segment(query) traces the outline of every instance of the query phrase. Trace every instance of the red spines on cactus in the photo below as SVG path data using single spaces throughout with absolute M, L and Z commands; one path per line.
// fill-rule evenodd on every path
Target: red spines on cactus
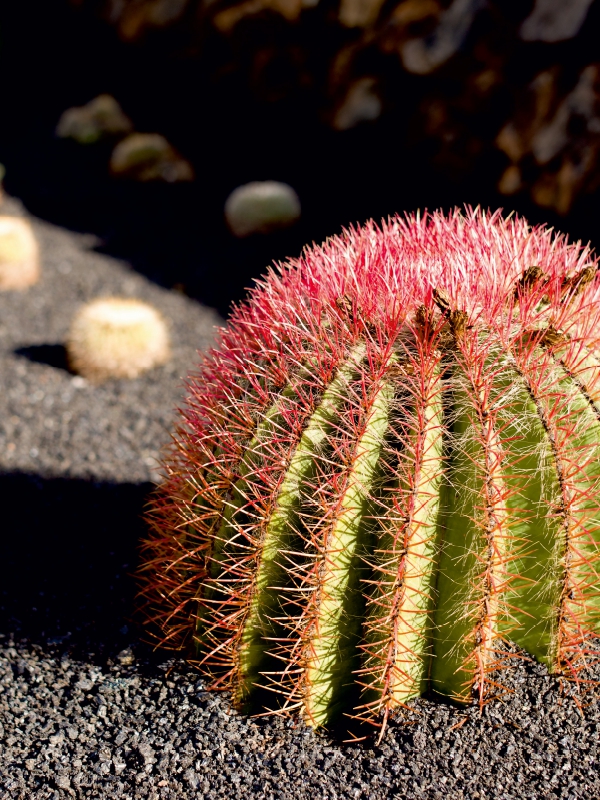
M 482 701 L 494 684 L 491 673 L 506 661 L 498 642 L 512 640 L 553 669 L 577 676 L 599 627 L 600 457 L 600 300 L 595 259 L 588 249 L 520 219 L 472 211 L 409 217 L 347 231 L 270 274 L 234 312 L 219 344 L 190 379 L 188 396 L 151 515 L 152 533 L 144 547 L 143 588 L 147 611 L 163 644 L 185 648 L 217 686 L 230 688 L 243 705 L 258 685 L 274 691 L 283 710 L 300 709 L 310 725 L 324 724 L 340 710 L 377 720 L 428 688 L 464 701 L 475 686 Z

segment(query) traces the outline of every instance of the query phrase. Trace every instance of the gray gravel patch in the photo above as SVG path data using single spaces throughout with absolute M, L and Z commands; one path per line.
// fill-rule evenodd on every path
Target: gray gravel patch
M 209 693 L 196 671 L 141 644 L 133 610 L 136 547 L 144 528 L 141 516 L 156 474 L 155 459 L 168 438 L 175 406 L 182 396 L 181 379 L 195 363 L 195 350 L 209 345 L 217 315 L 184 297 L 153 285 L 120 262 L 91 251 L 90 240 L 34 220 L 44 253 L 44 282 L 23 294 L 0 295 L 0 476 L 3 517 L 0 554 L 0 798 L 173 798 L 352 798 L 495 798 L 600 798 L 600 706 L 594 696 L 582 713 L 543 667 L 521 659 L 504 681 L 511 691 L 485 708 L 458 709 L 438 701 L 419 700 L 401 721 L 391 722 L 380 745 L 371 740 L 351 744 L 307 730 L 301 723 L 277 718 L 250 719 L 236 713 L 227 696 Z M 98 294 L 125 293 L 153 302 L 171 322 L 175 355 L 171 363 L 131 382 L 114 381 L 96 388 L 70 374 L 61 362 L 61 344 L 77 304 Z
M 247 719 L 233 711 L 226 697 L 206 692 L 197 675 L 175 663 L 150 664 L 146 658 L 132 660 L 132 649 L 116 655 L 102 668 L 33 646 L 9 642 L 3 646 L 0 663 L 2 743 L 0 747 L 2 798 L 227 798 L 231 796 L 259 798 L 468 798 L 579 798 L 600 796 L 600 781 L 597 774 L 599 716 L 596 709 L 588 709 L 584 717 L 559 693 L 556 682 L 536 667 L 518 668 L 513 681 L 515 694 L 502 704 L 464 711 L 440 703 L 420 701 L 402 724 L 391 724 L 380 746 L 367 743 L 348 745 L 336 743 L 288 720 Z
M 4 389 L 0 394 L 0 465 L 2 469 L 103 480 L 135 482 L 154 479 L 160 449 L 168 440 L 175 408 L 182 395 L 182 380 L 196 362 L 196 352 L 206 348 L 213 339 L 215 326 L 223 323 L 216 313 L 176 292 L 164 290 L 139 275 L 124 263 L 93 251 L 94 238 L 70 233 L 38 220 L 32 220 L 42 253 L 42 281 L 25 292 L 0 292 L 0 372 Z M 156 306 L 168 321 L 172 340 L 173 357 L 168 363 L 132 381 L 114 380 L 96 387 L 62 367 L 66 367 L 63 345 L 70 322 L 80 305 L 96 297 L 114 295 L 139 298 Z M 0 205 L 0 213 L 19 213 L 19 206 L 12 200 Z

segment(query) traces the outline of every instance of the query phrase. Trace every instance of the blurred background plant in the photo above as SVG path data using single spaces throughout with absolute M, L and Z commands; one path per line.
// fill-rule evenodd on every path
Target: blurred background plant
M 96 233 L 101 249 L 128 258 L 137 269 L 162 285 L 177 288 L 225 312 L 272 260 L 299 253 L 303 245 L 339 231 L 342 225 L 399 212 L 469 203 L 515 210 L 594 243 L 600 198 L 600 71 L 596 46 L 600 27 L 600 0 L 347 0 L 21 0 L 0 10 L 1 56 L 4 74 L 14 76 L 4 85 L 0 159 L 6 166 L 6 190 L 21 197 L 31 212 L 72 228 Z M 235 237 L 223 214 L 225 201 L 236 187 L 256 181 L 283 181 L 297 192 L 303 215 L 294 224 L 270 226 L 271 233 Z

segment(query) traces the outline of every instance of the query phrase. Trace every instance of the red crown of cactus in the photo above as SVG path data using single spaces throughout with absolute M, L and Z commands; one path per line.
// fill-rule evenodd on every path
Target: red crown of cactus
M 164 644 L 186 648 L 217 687 L 231 689 L 238 704 L 246 705 L 259 687 L 274 690 L 280 710 L 299 711 L 312 726 L 326 724 L 342 711 L 376 722 L 428 689 L 464 703 L 475 693 L 482 701 L 494 688 L 493 671 L 507 663 L 508 641 L 557 672 L 577 678 L 591 657 L 590 638 L 599 631 L 600 459 L 600 299 L 595 260 L 588 249 L 517 218 L 469 211 L 393 219 L 379 228 L 371 223 L 306 251 L 301 258 L 270 274 L 234 314 L 218 345 L 189 382 L 189 394 L 151 516 L 152 532 L 145 545 L 142 578 L 147 611 Z

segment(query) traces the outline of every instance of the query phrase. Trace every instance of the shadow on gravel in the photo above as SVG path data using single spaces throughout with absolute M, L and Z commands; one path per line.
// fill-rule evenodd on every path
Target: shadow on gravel
M 63 344 L 43 344 L 20 347 L 15 350 L 15 355 L 23 357 L 32 362 L 43 364 L 70 372 L 66 350 Z
M 141 516 L 153 484 L 113 484 L 15 473 L 0 475 L 0 499 L 3 510 L 2 535 L 0 539 L 0 633 L 44 645 L 57 645 L 75 655 L 102 661 L 137 639 L 137 632 L 131 618 L 136 588 L 132 575 L 137 561 L 137 545 L 146 526 Z

